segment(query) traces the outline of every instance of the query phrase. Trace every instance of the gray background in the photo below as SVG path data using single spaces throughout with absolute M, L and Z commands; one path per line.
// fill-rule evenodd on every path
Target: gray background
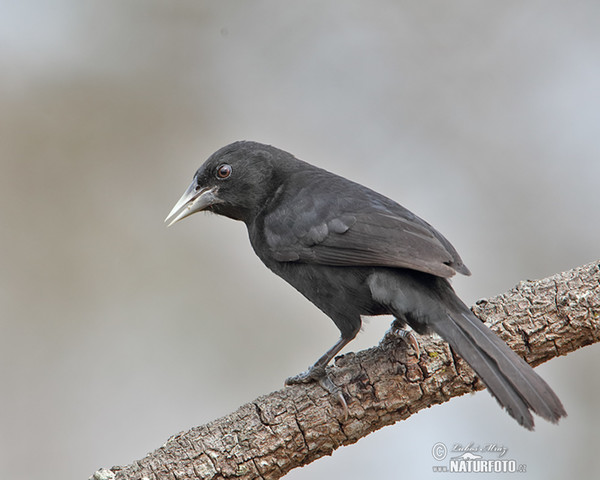
M 597 1 L 411 2 L 387 1 L 226 2 L 137 0 L 101 1 L 1 1 L 0 28 L 0 207 L 1 211 L 0 256 L 0 466 L 3 478 L 86 478 L 97 468 L 132 462 L 162 444 L 172 434 L 223 415 L 256 396 L 281 387 L 284 378 L 304 369 L 338 338 L 335 326 L 296 292 L 265 269 L 251 251 L 243 224 L 200 214 L 167 230 L 162 222 L 198 167 L 215 149 L 237 139 L 250 139 L 274 144 L 306 160 L 356 180 L 394 198 L 432 223 L 453 242 L 474 274 L 454 284 L 467 303 L 505 291 L 523 279 L 539 278 L 598 259 L 600 148 L 600 5 Z M 527 465 L 529 478 L 583 477 L 596 474 L 600 348 L 592 346 L 538 368 L 565 403 L 570 416 L 557 427 L 540 421 L 535 434 L 522 429 L 484 392 L 426 410 L 288 476 L 292 479 L 343 478 L 435 478 L 431 448 L 436 443 L 496 443 L 509 449 L 507 456 Z M 374 345 L 389 325 L 388 319 L 370 319 L 352 351 Z

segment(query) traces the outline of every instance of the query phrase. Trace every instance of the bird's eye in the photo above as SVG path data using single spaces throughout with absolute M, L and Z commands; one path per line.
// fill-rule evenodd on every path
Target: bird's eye
M 216 173 L 217 177 L 221 179 L 225 179 L 229 177 L 230 176 L 232 172 L 232 168 L 230 165 L 226 164 L 221 164 L 217 169 Z

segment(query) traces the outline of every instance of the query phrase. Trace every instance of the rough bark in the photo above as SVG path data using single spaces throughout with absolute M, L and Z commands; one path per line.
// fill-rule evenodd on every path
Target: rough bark
M 335 383 L 342 386 L 348 402 L 349 414 L 346 420 L 337 401 L 317 385 L 293 386 L 262 396 L 224 417 L 173 436 L 160 448 L 130 465 L 99 470 L 90 478 L 99 479 L 278 479 L 294 468 L 306 465 L 344 445 L 352 444 L 369 433 L 408 417 L 421 409 L 445 402 L 451 398 L 485 388 L 467 365 L 451 351 L 446 343 L 435 337 L 419 337 L 420 359 L 404 340 L 390 334 L 375 348 L 338 357 L 329 372 Z M 477 302 L 472 310 L 506 341 L 512 349 L 534 366 L 600 340 L 600 263 L 596 262 L 542 280 L 521 282 L 507 293 Z

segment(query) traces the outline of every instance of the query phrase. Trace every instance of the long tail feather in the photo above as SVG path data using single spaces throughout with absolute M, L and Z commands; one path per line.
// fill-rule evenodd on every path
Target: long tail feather
M 563 405 L 548 384 L 520 357 L 514 352 L 494 333 L 481 322 L 457 296 L 447 280 L 427 274 L 408 270 L 378 271 L 369 278 L 369 284 L 373 298 L 387 306 L 396 317 L 405 321 L 419 333 L 434 332 L 440 335 L 473 369 L 499 403 L 525 428 L 533 429 L 534 423 L 531 411 L 554 423 L 566 415 Z
M 469 311 L 467 312 L 453 313 L 431 324 L 431 328 L 449 343 L 456 352 L 469 364 L 482 380 L 492 394 L 498 401 L 520 424 L 529 429 L 533 429 L 534 424 L 530 409 L 547 420 L 555 423 L 566 414 L 561 402 L 545 381 L 521 358 Z

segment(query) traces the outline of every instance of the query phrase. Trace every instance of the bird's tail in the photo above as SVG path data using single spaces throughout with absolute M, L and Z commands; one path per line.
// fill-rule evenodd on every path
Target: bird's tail
M 456 295 L 447 280 L 425 274 L 412 274 L 396 278 L 395 296 L 388 305 L 399 319 L 403 319 L 418 332 L 433 331 L 438 334 L 470 365 L 502 407 L 524 427 L 531 430 L 535 427 L 531 411 L 549 421 L 554 423 L 567 414 L 560 400 L 546 382 L 525 361 L 509 348 L 507 344 L 481 322 Z
M 434 322 L 431 327 L 437 333 L 470 365 L 500 404 L 524 427 L 531 430 L 535 425 L 530 411 L 555 424 L 566 413 L 561 401 L 545 381 L 520 357 L 514 352 L 476 317 L 469 310 L 461 312 L 450 312 L 438 322 Z

